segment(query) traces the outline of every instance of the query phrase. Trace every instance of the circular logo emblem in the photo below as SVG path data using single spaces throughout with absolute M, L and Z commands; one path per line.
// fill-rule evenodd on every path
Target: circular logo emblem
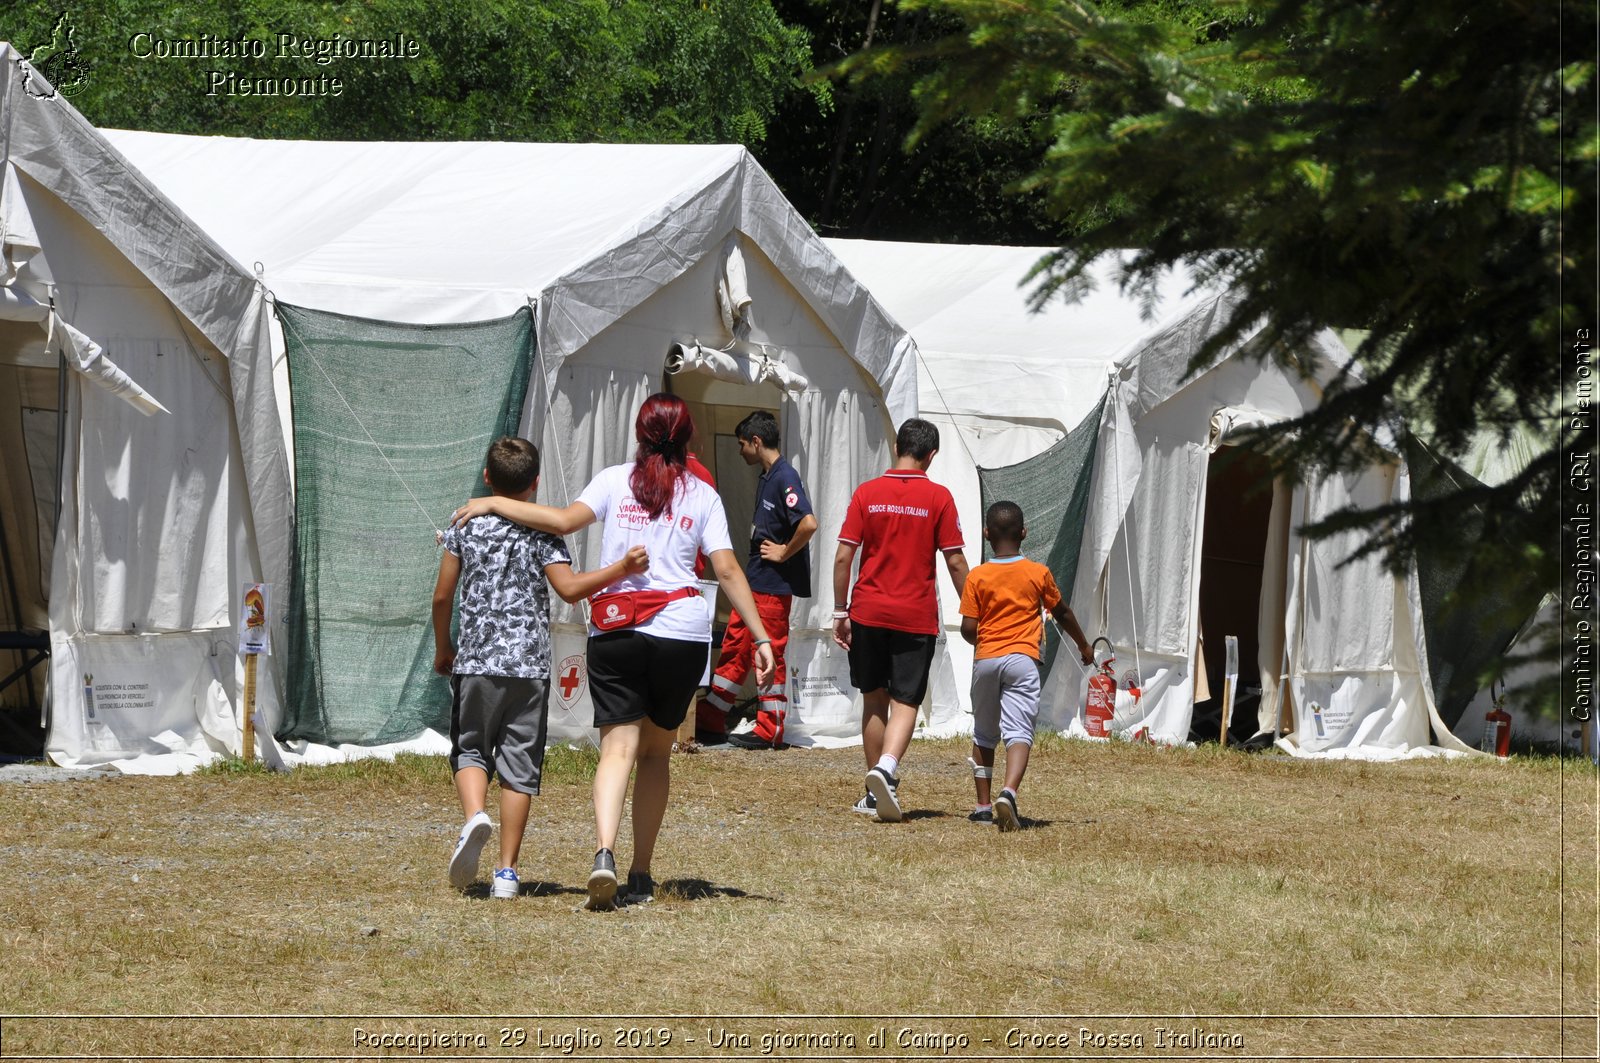
M 786 494 L 785 499 L 786 506 L 791 509 L 796 508 L 799 500 L 797 493 L 791 490 Z
M 586 658 L 582 654 L 565 657 L 553 670 L 555 694 L 560 702 L 566 707 L 570 707 L 577 701 L 584 687 L 586 676 Z
M 607 608 L 607 614 L 608 618 L 614 618 L 620 614 L 620 607 L 615 603 L 610 603 Z

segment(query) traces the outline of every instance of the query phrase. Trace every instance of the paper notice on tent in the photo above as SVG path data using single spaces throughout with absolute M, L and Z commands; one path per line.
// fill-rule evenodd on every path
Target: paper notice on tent
M 206 749 L 200 716 L 206 692 L 215 683 L 212 674 L 174 661 L 156 641 L 175 640 L 199 646 L 206 640 L 192 636 L 117 636 L 56 643 L 56 661 L 74 671 L 82 707 L 81 723 L 63 736 L 58 758 L 70 762 L 97 762 L 128 753 L 171 753 L 172 745 L 150 737 L 171 731 L 198 748 Z
M 269 583 L 246 583 L 243 588 L 241 613 L 239 620 L 239 651 L 240 655 L 271 654 L 269 621 L 271 594 Z
M 833 643 L 830 635 L 792 637 L 786 649 L 787 682 L 790 713 L 805 724 L 806 733 L 812 736 L 838 738 L 856 738 L 860 732 L 861 720 L 854 689 L 850 683 L 848 654 Z

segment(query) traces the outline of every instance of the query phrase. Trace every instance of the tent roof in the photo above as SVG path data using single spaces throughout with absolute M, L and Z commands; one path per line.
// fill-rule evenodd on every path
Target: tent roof
M 107 130 L 105 140 L 201 230 L 246 268 L 259 267 L 266 288 L 285 302 L 370 318 L 431 324 L 482 320 L 509 314 L 543 292 L 553 305 L 539 320 L 539 349 L 556 364 L 716 249 L 730 232 L 742 233 L 771 260 L 852 357 L 880 384 L 893 422 L 916 410 L 916 377 L 907 370 L 915 349 L 905 332 L 836 259 L 742 146 L 556 144 L 465 142 L 342 142 L 274 141 Z
M 1169 273 L 1158 286 L 1158 298 L 1147 317 L 1138 299 L 1122 293 L 1116 278 L 1117 262 L 1101 262 L 1093 269 L 1094 288 L 1075 304 L 1055 297 L 1038 313 L 1028 310 L 1027 297 L 1034 285 L 1024 281 L 1031 269 L 1055 248 L 932 244 L 834 239 L 825 242 L 916 339 L 922 357 L 919 370 L 922 409 L 953 414 L 1053 421 L 1068 429 L 1091 410 L 1105 388 L 1109 366 L 1167 321 L 1214 297 L 1214 293 L 1191 293 L 1188 275 Z M 1005 379 L 1005 389 L 996 389 L 996 378 Z
M 641 218 L 692 196 L 738 169 L 747 154 L 742 147 L 451 142 L 346 142 L 270 141 L 103 129 L 106 139 L 221 246 L 248 268 L 260 262 L 266 284 L 281 298 L 324 308 L 360 312 L 349 303 L 380 297 L 375 289 L 402 290 L 410 311 L 372 314 L 419 321 L 460 320 L 509 312 L 566 273 L 630 237 Z

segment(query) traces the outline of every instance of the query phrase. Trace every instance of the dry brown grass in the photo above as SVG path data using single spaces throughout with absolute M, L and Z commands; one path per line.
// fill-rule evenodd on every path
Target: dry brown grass
M 1315 763 L 1220 752 L 1042 740 L 1022 795 L 1031 829 L 1009 836 L 966 822 L 971 796 L 964 741 L 915 743 L 904 775 L 908 822 L 882 825 L 845 811 L 860 791 L 860 750 L 702 753 L 674 758 L 674 796 L 656 860 L 657 903 L 604 914 L 580 910 L 592 841 L 587 754 L 556 752 L 523 849 L 524 897 L 507 904 L 449 890 L 443 868 L 460 819 L 442 759 L 419 758 L 274 775 L 247 772 L 0 786 L 0 895 L 3 899 L 0 1054 L 372 1055 L 353 1031 L 484 1033 L 490 1048 L 436 1048 L 430 1055 L 503 1055 L 501 1029 L 558 1038 L 591 1029 L 604 1043 L 575 1056 L 726 1057 L 707 1031 L 750 1032 L 756 1056 L 761 1032 L 851 1033 L 862 1056 L 869 1030 L 887 1028 L 885 1055 L 1008 1058 L 1045 1055 L 1545 1056 L 1595 1057 L 1597 775 L 1588 761 Z M 1156 1028 L 1240 1035 L 1245 1046 L 1158 1047 Z M 1006 1048 L 1004 1030 L 1068 1037 Z M 840 1041 L 770 1053 L 841 1055 Z M 223 1015 L 236 1020 L 61 1017 Z M 510 1055 L 560 1055 L 529 1040 Z M 656 1025 L 674 1030 L 672 1045 L 650 1045 Z

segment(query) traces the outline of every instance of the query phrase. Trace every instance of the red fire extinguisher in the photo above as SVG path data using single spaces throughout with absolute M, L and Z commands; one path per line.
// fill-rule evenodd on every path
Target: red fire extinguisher
M 1111 720 L 1115 712 L 1116 682 L 1113 672 L 1114 658 L 1109 640 L 1102 637 L 1095 640 L 1096 651 L 1094 657 L 1100 671 L 1089 678 L 1084 718 L 1086 731 L 1092 737 L 1109 737 Z M 1107 650 L 1102 658 L 1097 648 L 1101 642 L 1106 644 Z
M 1480 750 L 1503 758 L 1509 756 L 1509 745 L 1511 734 L 1511 715 L 1503 709 L 1504 693 L 1494 699 L 1492 710 L 1486 714 L 1484 730 L 1480 742 Z

